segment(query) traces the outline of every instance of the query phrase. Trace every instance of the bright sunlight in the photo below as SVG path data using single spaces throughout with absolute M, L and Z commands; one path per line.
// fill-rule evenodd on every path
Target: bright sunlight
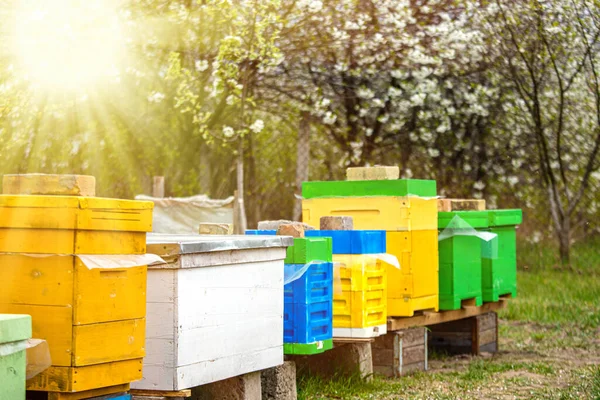
M 115 78 L 120 74 L 118 67 L 122 54 L 123 42 L 122 31 L 116 6 L 116 1 L 90 0 L 83 1 L 69 0 L 25 0 L 17 2 L 14 16 L 12 52 L 16 57 L 16 66 L 24 76 L 34 84 L 53 91 L 83 89 L 108 79 Z

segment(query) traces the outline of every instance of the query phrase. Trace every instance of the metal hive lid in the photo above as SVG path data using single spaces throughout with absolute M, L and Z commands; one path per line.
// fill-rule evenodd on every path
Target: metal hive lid
M 186 254 L 216 252 L 221 251 L 285 247 L 293 246 L 293 238 L 286 236 L 261 236 L 239 235 L 194 235 L 172 234 L 159 234 L 151 233 L 147 235 L 147 252 L 163 256 L 179 254 Z

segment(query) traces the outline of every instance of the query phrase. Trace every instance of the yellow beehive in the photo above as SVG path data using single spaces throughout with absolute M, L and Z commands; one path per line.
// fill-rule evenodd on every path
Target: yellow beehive
M 392 232 L 387 232 L 387 253 L 396 256 L 400 263 L 401 269 L 388 266 L 388 316 L 413 316 L 416 310 L 425 310 L 429 309 L 438 310 L 439 289 L 438 282 L 438 230 L 428 230 L 426 231 Z
M 434 199 L 413 197 L 375 196 L 373 197 L 356 197 L 322 198 L 303 200 L 303 222 L 316 227 L 322 216 L 348 216 L 353 217 L 355 229 L 374 229 L 387 231 L 387 252 L 397 257 L 401 266 L 400 271 L 391 265 L 387 265 L 387 315 L 395 317 L 413 316 L 416 310 L 438 310 L 439 292 L 438 282 L 437 217 L 438 200 Z
M 0 312 L 30 314 L 32 318 L 34 337 L 48 341 L 52 362 L 51 367 L 27 382 L 27 389 L 57 392 L 77 392 L 127 383 L 142 378 L 142 359 L 145 353 L 146 267 L 89 269 L 75 254 L 144 254 L 146 249 L 146 232 L 151 230 L 152 203 L 122 200 L 63 196 L 38 196 L 4 195 L 0 197 L 0 282 L 5 283 L 0 291 Z
M 387 316 L 386 309 L 386 267 L 381 261 L 370 255 L 339 255 L 333 254 L 335 268 L 333 306 L 333 322 L 334 336 L 343 337 L 372 337 L 374 332 L 385 333 L 385 328 Z
M 319 226 L 320 218 L 324 216 L 352 216 L 354 221 L 354 229 L 368 229 L 394 231 L 429 230 L 437 230 L 437 200 L 413 197 L 375 196 L 373 197 L 351 197 L 306 199 L 302 201 L 303 217 L 303 222 L 312 226 Z

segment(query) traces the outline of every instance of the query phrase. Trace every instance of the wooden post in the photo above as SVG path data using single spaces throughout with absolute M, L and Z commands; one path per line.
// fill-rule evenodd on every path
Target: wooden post
M 301 195 L 302 189 L 302 182 L 307 181 L 309 173 L 310 147 L 310 122 L 308 113 L 303 113 L 301 119 L 298 134 L 297 150 L 296 173 L 296 177 L 295 188 L 296 194 Z M 293 221 L 299 221 L 302 216 L 302 199 L 295 199 L 293 214 Z
M 153 197 L 158 198 L 163 198 L 165 194 L 165 180 L 164 176 L 154 176 L 153 179 L 153 189 L 152 193 Z

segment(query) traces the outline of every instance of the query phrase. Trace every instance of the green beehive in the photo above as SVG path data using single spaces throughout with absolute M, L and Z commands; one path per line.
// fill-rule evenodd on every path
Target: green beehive
M 26 392 L 26 361 L 25 340 L 31 338 L 32 332 L 31 316 L 26 315 L 0 314 L 0 400 L 24 400 Z
M 486 302 L 494 302 L 498 301 L 500 296 L 508 294 L 515 298 L 516 294 L 517 262 L 516 259 L 516 226 L 522 222 L 522 210 L 518 209 L 510 209 L 508 210 L 492 210 L 488 212 L 489 216 L 489 227 L 487 231 L 494 233 L 498 235 L 498 249 L 496 258 L 484 258 L 482 261 L 482 278 L 483 300 Z
M 439 310 L 455 310 L 461 308 L 461 301 L 469 299 L 475 299 L 475 304 L 479 306 L 482 302 L 482 255 L 486 251 L 492 253 L 494 248 L 486 249 L 487 246 L 494 247 L 494 240 L 488 243 L 483 241 L 478 235 L 475 229 L 488 228 L 488 211 L 457 211 L 453 212 L 438 212 L 438 226 L 440 230 L 439 253 Z M 444 233 L 449 233 L 450 237 L 444 238 Z M 458 215 L 459 219 L 455 219 Z

